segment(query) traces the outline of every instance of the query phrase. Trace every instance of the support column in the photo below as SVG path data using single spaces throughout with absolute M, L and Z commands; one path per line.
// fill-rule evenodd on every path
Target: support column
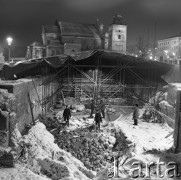
M 174 137 L 174 145 L 175 151 L 176 153 L 181 152 L 181 90 L 179 90 L 177 91 L 177 95 L 176 110 L 176 115 L 175 122 Z

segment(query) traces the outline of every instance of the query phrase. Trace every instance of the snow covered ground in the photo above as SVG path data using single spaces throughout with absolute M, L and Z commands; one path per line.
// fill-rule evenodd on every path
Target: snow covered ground
M 173 137 L 171 136 L 167 138 L 166 137 L 167 135 L 173 131 L 174 130 L 167 125 L 168 124 L 161 125 L 157 123 L 149 123 L 138 120 L 138 126 L 134 126 L 133 123 L 131 116 L 127 116 L 129 117 L 121 117 L 114 122 L 114 124 L 117 128 L 122 130 L 128 138 L 131 141 L 136 145 L 137 149 L 137 153 L 141 153 L 146 150 L 156 149 L 160 150 L 169 149 L 173 144 Z
M 52 179 L 45 176 L 46 173 L 51 177 L 57 178 L 60 177 L 67 180 L 83 180 L 90 179 L 85 175 L 90 173 L 89 172 L 80 161 L 75 158 L 69 153 L 59 148 L 54 142 L 54 137 L 47 131 L 42 123 L 37 123 L 30 131 L 28 135 L 21 137 L 21 141 L 30 144 L 30 148 L 26 150 L 28 152 L 25 160 L 26 162 L 26 168 L 21 164 L 16 164 L 16 168 L 6 169 L 0 169 L 0 179 L 9 180 L 20 180 L 28 179 L 37 180 Z M 109 122 L 108 126 L 104 127 L 104 125 L 108 123 L 104 120 L 101 128 L 105 134 L 108 129 L 113 129 L 113 125 L 117 130 L 121 130 L 125 135 L 129 141 L 131 141 L 135 148 L 131 155 L 137 159 L 139 159 L 145 162 L 148 161 L 155 161 L 159 158 L 154 154 L 144 154 L 146 151 L 155 149 L 160 150 L 165 150 L 171 148 L 173 144 L 173 136 L 166 137 L 174 130 L 166 124 L 161 125 L 157 123 L 151 123 L 143 122 L 140 118 L 138 121 L 138 126 L 133 126 L 132 114 L 132 110 L 129 110 L 121 108 L 119 112 L 123 114 L 119 118 L 114 121 Z M 94 119 L 88 119 L 87 116 L 79 116 L 75 117 L 73 116 L 70 121 L 70 127 L 65 129 L 69 131 L 85 126 L 88 124 L 93 124 Z M 60 171 L 64 171 L 61 174 Z
M 122 131 L 131 142 L 135 144 L 135 154 L 140 156 L 141 155 L 146 151 L 155 149 L 160 150 L 166 150 L 172 147 L 173 143 L 173 136 L 172 136 L 167 137 L 167 135 L 174 131 L 173 130 L 173 129 L 166 124 L 160 125 L 162 124 L 155 123 L 151 123 L 143 122 L 140 118 L 138 121 L 138 126 L 133 126 L 132 114 L 126 114 L 128 115 L 121 116 L 116 120 L 114 121 L 114 125 L 117 129 L 121 129 Z

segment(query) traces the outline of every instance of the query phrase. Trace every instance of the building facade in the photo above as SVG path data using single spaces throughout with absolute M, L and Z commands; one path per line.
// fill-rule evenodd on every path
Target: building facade
M 157 54 L 159 61 L 164 62 L 178 64 L 181 59 L 181 37 L 177 36 L 179 37 L 174 37 L 166 39 L 159 40 L 157 43 Z
M 28 46 L 27 45 L 26 59 L 35 59 L 43 57 L 44 49 L 43 45 L 38 42 L 34 41 L 36 42 L 34 42 Z
M 113 51 L 119 52 L 125 54 L 126 54 L 126 50 L 127 34 L 127 26 L 125 25 L 123 25 L 122 18 L 122 16 L 118 14 L 116 14 L 113 18 L 113 24 L 110 25 L 108 31 L 109 38 L 108 39 L 108 50 Z
M 69 54 L 82 51 L 89 50 L 104 49 L 114 51 L 126 54 L 127 26 L 122 24 L 122 15 L 116 14 L 113 18 L 113 23 L 111 24 L 107 33 L 105 33 L 104 29 L 104 25 L 97 20 L 96 24 L 78 23 L 72 23 L 68 22 L 56 21 L 55 25 L 51 26 L 43 25 L 42 28 L 42 44 L 37 42 L 32 43 L 27 49 L 27 59 L 35 58 L 39 58 L 44 56 L 48 57 L 49 56 L 53 56 L 63 54 L 71 55 Z
M 43 46 L 45 49 L 45 53 L 46 57 L 58 55 L 62 54 L 65 52 L 63 51 L 64 47 L 63 44 L 61 40 L 61 34 L 60 29 L 57 22 L 56 23 L 54 26 L 50 26 L 44 25 L 42 27 L 42 40 Z
M 60 29 L 62 44 L 63 42 L 64 46 L 65 53 L 67 52 L 71 53 L 70 52 L 90 50 L 97 49 L 103 49 L 103 24 L 102 24 L 97 21 L 97 23 L 95 24 L 85 24 L 77 23 L 59 22 L 59 25 Z

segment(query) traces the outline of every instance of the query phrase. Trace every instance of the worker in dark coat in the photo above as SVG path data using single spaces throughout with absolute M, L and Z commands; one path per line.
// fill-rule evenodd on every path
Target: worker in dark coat
M 96 126 L 98 126 L 98 130 L 100 131 L 100 124 L 102 121 L 102 117 L 100 112 L 98 111 L 100 110 L 96 110 L 95 119 Z
M 135 104 L 134 111 L 133 110 L 133 115 L 134 125 L 138 125 L 138 115 L 139 117 L 138 110 L 138 104 Z
M 101 113 L 103 118 L 105 118 L 105 105 L 102 99 L 100 102 L 100 107 Z
M 65 108 L 63 113 L 64 121 L 66 121 L 67 126 L 69 126 L 69 120 L 71 117 L 71 112 L 67 104 L 66 107 L 67 108 Z
M 93 118 L 93 114 L 95 109 L 95 102 L 96 101 L 92 100 L 90 106 L 91 109 L 90 118 Z

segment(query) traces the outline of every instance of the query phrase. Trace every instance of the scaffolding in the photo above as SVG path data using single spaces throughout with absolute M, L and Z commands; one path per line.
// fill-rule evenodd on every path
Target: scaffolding
M 40 104 L 42 108 L 42 114 L 46 113 L 47 109 L 55 104 L 57 95 L 64 98 L 70 96 L 80 99 L 81 96 L 84 96 L 90 99 L 93 98 L 96 100 L 102 98 L 132 98 L 133 96 L 146 102 L 148 102 L 150 98 L 154 96 L 159 89 L 160 83 L 157 78 L 161 76 L 160 70 L 161 64 L 153 62 L 146 62 L 142 59 L 136 59 L 136 58 L 117 53 L 101 51 L 95 52 L 80 52 L 80 55 L 73 57 L 64 57 L 65 61 L 58 66 L 51 66 L 54 57 L 43 58 L 39 64 L 33 69 L 35 75 L 41 77 L 41 83 L 42 91 L 41 96 L 36 89 L 36 86 L 34 82 L 34 77 L 32 77 L 32 81 L 34 85 Z M 170 67 L 166 67 L 164 72 L 168 71 Z M 61 63 L 61 57 L 56 56 L 58 57 Z

